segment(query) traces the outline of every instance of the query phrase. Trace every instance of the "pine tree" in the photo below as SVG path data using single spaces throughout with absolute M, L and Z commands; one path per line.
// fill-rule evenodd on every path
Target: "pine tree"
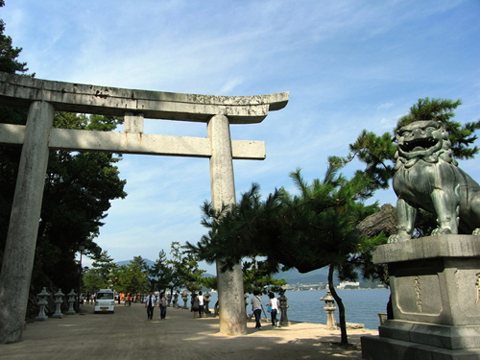
M 331 158 L 329 167 L 323 181 L 316 179 L 310 184 L 302 178 L 300 170 L 291 173 L 291 177 L 299 189 L 300 195 L 291 195 L 284 189 L 277 190 L 262 202 L 258 185 L 253 184 L 251 190 L 242 195 L 238 203 L 219 212 L 212 209 L 210 204 L 205 203 L 203 224 L 210 230 L 196 245 L 187 244 L 201 259 L 212 262 L 220 258 L 224 263 L 224 268 L 235 264 L 245 257 L 254 258 L 258 256 L 266 257 L 264 270 L 268 273 L 275 273 L 281 268 L 297 268 L 302 274 L 330 265 L 330 272 L 340 271 L 344 278 L 354 278 L 358 275 L 354 268 L 369 270 L 364 274 L 370 276 L 379 272 L 372 271 L 372 266 L 368 253 L 376 245 L 387 240 L 382 235 L 369 239 L 364 239 L 356 229 L 356 225 L 378 209 L 376 205 L 365 206 L 362 201 L 369 196 L 369 177 L 359 173 L 349 180 L 338 174 L 343 164 L 336 158 Z M 345 317 L 345 308 L 333 285 L 333 274 L 329 282 L 330 289 L 339 306 L 342 335 L 342 344 L 348 344 Z M 369 266 L 363 263 L 370 261 Z
M 6 72 L 11 74 L 20 73 L 26 73 L 28 70 L 26 62 L 20 62 L 17 60 L 23 48 L 13 47 L 12 44 L 12 38 L 4 34 L 5 30 L 5 25 L 4 21 L 0 19 L 0 71 Z M 0 7 L 4 7 L 4 0 L 0 0 Z

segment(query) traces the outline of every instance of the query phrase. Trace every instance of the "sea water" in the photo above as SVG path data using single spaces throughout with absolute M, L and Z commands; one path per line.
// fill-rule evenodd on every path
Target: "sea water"
M 390 294 L 390 290 L 386 289 L 360 289 L 356 290 L 336 290 L 345 307 L 345 315 L 347 323 L 355 323 L 364 324 L 366 329 L 376 329 L 380 325 L 379 320 L 378 313 L 386 313 L 386 309 Z M 324 309 L 325 303 L 319 299 L 327 294 L 325 290 L 317 291 L 306 291 L 286 292 L 289 307 L 287 311 L 289 320 L 315 323 L 326 324 L 327 320 L 327 315 Z M 338 307 L 335 311 L 335 316 L 338 322 L 339 316 Z
M 354 290 L 336 290 L 342 300 L 345 307 L 346 322 L 364 324 L 366 329 L 377 329 L 380 324 L 379 321 L 378 313 L 386 313 L 386 308 L 390 294 L 390 290 L 386 289 L 358 289 Z M 324 309 L 325 303 L 319 299 L 326 295 L 326 290 L 314 290 L 310 291 L 288 291 L 284 294 L 288 299 L 288 305 L 287 316 L 290 321 L 296 321 L 326 324 L 327 320 L 327 315 Z M 217 299 L 217 293 L 212 293 L 210 299 L 210 309 L 212 309 Z M 268 297 L 264 295 L 262 301 L 266 312 L 266 304 L 268 304 Z M 247 312 L 250 312 L 250 302 L 251 296 L 249 294 Z M 338 307 L 335 311 L 335 316 L 338 323 Z

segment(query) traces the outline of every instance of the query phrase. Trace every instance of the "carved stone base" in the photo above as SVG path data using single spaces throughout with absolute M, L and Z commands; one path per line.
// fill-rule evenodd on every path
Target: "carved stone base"
M 372 337 L 368 336 L 361 339 L 362 347 L 362 358 L 368 360 L 395 360 L 399 359 L 406 360 L 476 360 L 480 359 L 480 349 L 468 349 L 454 350 L 420 344 L 412 342 L 404 341 L 382 337 Z
M 379 328 L 379 337 L 362 337 L 362 354 L 364 359 L 402 359 L 406 356 L 414 355 L 421 359 L 480 359 L 480 236 L 458 235 L 439 235 L 380 246 L 374 253 L 373 259 L 375 263 L 388 263 L 390 278 L 392 307 L 395 320 L 389 320 Z M 383 357 L 378 356 L 381 351 Z

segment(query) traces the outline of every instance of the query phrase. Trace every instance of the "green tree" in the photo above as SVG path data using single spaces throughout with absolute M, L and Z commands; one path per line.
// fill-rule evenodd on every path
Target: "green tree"
M 217 277 L 215 276 L 207 276 L 209 277 L 204 277 L 200 279 L 201 283 L 202 284 L 204 288 L 215 290 L 219 289 L 218 288 L 217 281 Z
M 386 241 L 385 237 L 381 235 L 371 239 L 364 239 L 356 229 L 357 225 L 369 215 L 378 210 L 377 205 L 365 206 L 362 201 L 370 195 L 369 187 L 372 181 L 368 176 L 358 173 L 349 181 L 337 173 L 343 164 L 336 158 L 330 158 L 330 165 L 323 181 L 314 180 L 312 184 L 306 183 L 298 170 L 290 175 L 300 191 L 300 195 L 292 196 L 282 188 L 269 195 L 265 201 L 261 201 L 258 185 L 254 184 L 249 192 L 242 194 L 241 199 L 236 205 L 216 212 L 208 202 L 204 204 L 204 216 L 202 222 L 211 230 L 195 245 L 187 244 L 201 259 L 212 262 L 217 259 L 224 259 L 224 270 L 246 257 L 266 256 L 265 270 L 269 272 L 277 272 L 281 265 L 287 268 L 295 267 L 302 273 L 325 267 L 330 265 L 329 286 L 339 308 L 342 334 L 342 344 L 348 344 L 345 317 L 345 308 L 333 285 L 333 270 L 339 271 L 344 278 L 354 278 L 358 275 L 353 269 L 365 270 L 363 275 L 367 277 L 377 276 L 379 272 L 370 262 L 369 253 L 375 245 Z
M 11 203 L 12 203 L 21 149 L 16 147 L 1 147 L 0 150 L 0 213 L 0 265 L 3 258 L 3 254 L 10 215 Z M 5 35 L 5 24 L 3 20 L 0 20 L 0 71 L 12 74 L 23 74 L 27 72 L 26 63 L 18 61 L 18 58 L 22 49 L 21 48 L 12 46 L 12 37 Z M 0 123 L 20 124 L 24 125 L 26 122 L 28 111 L 27 109 L 18 107 L 9 107 L 0 105 Z M 4 1 L 0 0 L 0 8 L 4 6 Z
M 201 289 L 201 282 L 202 276 L 205 271 L 199 268 L 198 257 L 188 250 L 186 246 L 181 246 L 179 242 L 172 242 L 171 247 L 171 259 L 167 261 L 172 270 L 171 287 L 172 294 L 174 289 L 182 286 L 186 287 L 190 291 L 196 291 Z
M 119 171 L 115 165 L 120 159 L 112 154 L 96 152 L 71 152 L 60 150 L 51 150 L 46 175 L 35 261 L 33 281 L 46 277 L 55 285 L 62 288 L 68 288 L 73 279 L 78 275 L 78 266 L 75 261 L 75 256 L 80 246 L 84 246 L 84 252 L 94 258 L 100 256 L 101 248 L 93 241 L 98 235 L 107 211 L 111 205 L 111 200 L 125 197 L 127 193 L 123 191 L 126 181 L 119 178 Z M 110 129 L 111 117 L 88 116 L 66 113 L 56 113 L 55 117 L 54 126 L 89 130 L 106 131 Z M 121 120 L 115 120 L 116 124 Z
M 4 21 L 0 19 L 0 71 L 1 71 L 13 74 L 16 73 L 26 73 L 28 70 L 26 62 L 19 62 L 18 58 L 22 49 L 22 48 L 12 46 L 12 38 L 4 34 L 5 30 L 5 25 Z M 0 0 L 0 7 L 4 7 L 4 0 Z
M 151 291 L 157 290 L 166 291 L 172 281 L 172 268 L 168 266 L 167 257 L 165 251 L 161 250 L 157 259 L 153 266 L 149 267 L 149 286 Z
M 95 292 L 99 289 L 103 289 L 107 288 L 111 289 L 115 287 L 116 270 L 118 267 L 112 258 L 108 255 L 107 251 L 102 251 L 100 255 L 96 258 L 92 264 L 92 267 L 86 271 L 83 277 L 83 286 L 84 292 L 88 292 L 91 293 Z
M 250 260 L 243 262 L 242 266 L 244 290 L 247 293 L 253 294 L 254 289 L 264 294 L 268 294 L 270 292 L 279 293 L 283 293 L 284 291 L 282 287 L 287 284 L 286 280 L 273 278 L 268 265 L 266 261 L 259 261 L 255 258 L 251 258 Z
M 126 293 L 130 293 L 134 296 L 138 293 L 145 293 L 148 289 L 148 267 L 144 259 L 140 256 L 134 256 L 133 260 L 131 260 L 129 264 L 120 266 L 117 273 L 118 281 L 118 291 Z

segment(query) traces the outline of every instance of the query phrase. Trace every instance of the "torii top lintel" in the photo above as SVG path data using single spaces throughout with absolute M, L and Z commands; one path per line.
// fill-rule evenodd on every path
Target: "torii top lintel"
M 260 123 L 268 115 L 268 111 L 279 110 L 286 106 L 289 96 L 289 92 L 251 96 L 222 96 L 191 94 L 130 89 L 44 80 L 18 75 L 0 72 L 0 103 L 11 105 L 27 106 L 33 101 L 45 101 L 51 103 L 57 111 L 103 114 L 122 116 L 127 112 L 142 113 L 145 118 L 200 122 L 207 122 L 212 116 L 222 114 L 228 117 L 231 124 L 249 124 Z

